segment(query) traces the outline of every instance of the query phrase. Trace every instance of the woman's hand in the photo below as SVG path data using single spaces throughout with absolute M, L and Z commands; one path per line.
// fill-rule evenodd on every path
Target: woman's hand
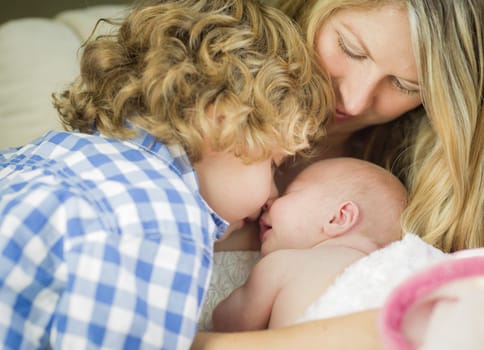
M 272 349 L 277 350 L 293 349 L 316 350 L 326 349 L 331 350 L 371 350 L 382 349 L 377 326 L 378 310 L 375 309 L 332 318 L 302 323 L 287 327 L 258 331 L 231 333 L 209 333 L 199 332 L 192 345 L 191 350 L 268 350 Z

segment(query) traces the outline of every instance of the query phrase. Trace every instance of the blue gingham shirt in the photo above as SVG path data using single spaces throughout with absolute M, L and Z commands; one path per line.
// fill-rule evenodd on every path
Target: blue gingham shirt
M 2 349 L 85 349 L 100 348 L 123 349 L 188 349 L 195 335 L 197 322 L 212 266 L 212 243 L 227 229 L 227 223 L 213 212 L 200 196 L 195 172 L 181 147 L 162 145 L 146 132 L 131 141 L 113 140 L 102 136 L 63 132 L 50 132 L 33 143 L 18 149 L 0 152 L 0 340 Z

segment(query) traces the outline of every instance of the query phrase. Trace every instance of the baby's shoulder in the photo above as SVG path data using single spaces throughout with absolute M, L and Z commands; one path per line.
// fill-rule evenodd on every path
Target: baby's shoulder
M 309 249 L 282 249 L 273 252 L 265 256 L 259 261 L 254 270 L 258 270 L 257 273 L 264 274 L 276 273 L 279 274 L 288 275 L 294 272 L 298 274 L 303 268 L 309 268 L 312 266 L 316 267 L 321 264 L 317 254 L 316 254 Z

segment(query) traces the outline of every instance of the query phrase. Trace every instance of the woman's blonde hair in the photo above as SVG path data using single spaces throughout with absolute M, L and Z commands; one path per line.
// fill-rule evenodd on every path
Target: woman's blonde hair
M 306 33 L 309 46 L 314 47 L 314 40 L 324 22 L 335 12 L 347 8 L 368 8 L 393 4 L 407 9 L 411 26 L 412 38 L 422 94 L 423 106 L 392 122 L 360 131 L 353 135 L 354 155 L 367 159 L 391 169 L 406 183 L 410 194 L 409 203 L 402 219 L 404 229 L 417 234 L 430 243 L 446 251 L 484 246 L 484 153 L 483 149 L 484 47 L 484 2 L 479 0 L 317 0 L 288 2 L 273 0 L 274 4 L 299 21 Z
M 319 67 L 296 26 L 281 12 L 273 8 L 259 5 L 249 0 L 170 0 L 138 2 L 112 35 L 99 36 L 88 41 L 83 48 L 80 77 L 63 93 L 54 95 L 54 102 L 67 129 L 90 133 L 98 130 L 109 137 L 126 138 L 133 137 L 137 126 L 143 128 L 166 143 L 178 143 L 184 147 L 192 161 L 199 161 L 202 141 L 209 139 L 214 150 L 232 152 L 248 162 L 267 159 L 276 149 L 286 154 L 293 154 L 306 148 L 323 134 L 327 111 L 334 110 L 334 99 L 329 79 Z

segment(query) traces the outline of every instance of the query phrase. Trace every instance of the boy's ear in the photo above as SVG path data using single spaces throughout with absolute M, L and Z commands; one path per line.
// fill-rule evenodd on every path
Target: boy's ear
M 359 208 L 357 204 L 352 201 L 346 201 L 339 205 L 336 212 L 325 224 L 324 231 L 327 235 L 331 237 L 335 237 L 346 233 L 354 227 L 358 221 L 359 217 Z

